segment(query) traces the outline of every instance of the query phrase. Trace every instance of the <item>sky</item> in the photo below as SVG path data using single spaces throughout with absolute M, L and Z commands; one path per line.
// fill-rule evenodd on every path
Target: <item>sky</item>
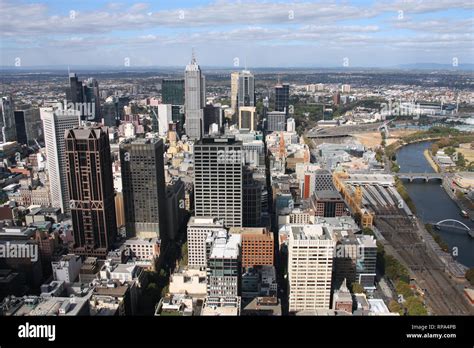
M 23 67 L 46 66 L 96 66 L 101 65 L 114 67 L 183 66 L 189 62 L 193 48 L 199 64 L 203 66 L 246 68 L 259 67 L 389 67 L 406 64 L 433 63 L 450 65 L 474 63 L 474 0 L 406 0 L 382 1 L 330 0 L 312 1 L 244 0 L 238 1 L 216 0 L 156 0 L 147 2 L 90 0 L 50 0 L 46 1 L 0 0 L 0 66 Z

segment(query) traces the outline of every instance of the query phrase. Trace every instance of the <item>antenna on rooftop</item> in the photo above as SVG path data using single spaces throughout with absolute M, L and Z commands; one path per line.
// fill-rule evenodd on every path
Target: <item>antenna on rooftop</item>
M 196 63 L 195 49 L 196 48 L 192 47 L 192 57 L 191 62 L 192 64 Z

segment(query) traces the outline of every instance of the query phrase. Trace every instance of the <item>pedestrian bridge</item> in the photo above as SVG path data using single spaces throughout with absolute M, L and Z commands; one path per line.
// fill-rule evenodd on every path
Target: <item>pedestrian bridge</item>
M 427 182 L 431 180 L 443 180 L 444 176 L 443 174 L 439 173 L 401 173 L 397 174 L 398 178 L 402 180 L 408 180 L 411 182 L 415 180 L 423 180 Z
M 446 219 L 432 224 L 433 226 L 442 227 L 447 227 L 451 229 L 456 229 L 466 231 L 470 236 L 474 238 L 474 231 L 468 226 L 462 222 L 454 219 Z

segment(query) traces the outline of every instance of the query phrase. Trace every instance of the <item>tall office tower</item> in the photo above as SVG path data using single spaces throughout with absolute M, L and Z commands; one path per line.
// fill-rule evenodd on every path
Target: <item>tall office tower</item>
M 137 139 L 135 140 L 127 140 L 120 145 L 120 154 L 122 178 L 122 189 L 124 200 L 126 227 L 127 235 L 151 238 L 159 236 L 163 240 L 168 240 L 168 226 L 166 216 L 166 192 L 163 155 L 164 153 L 164 145 L 162 139 Z
M 185 86 L 184 88 L 185 83 L 184 79 L 163 79 L 162 84 L 162 104 L 180 105 L 184 105 L 185 95 L 184 96 Z
M 185 90 L 185 83 L 184 79 L 163 79 L 162 84 L 162 104 L 172 104 L 172 118 L 173 122 L 179 123 L 181 127 L 184 122 L 184 114 L 182 111 L 184 110 Z
M 238 111 L 239 115 L 239 129 L 247 129 L 251 131 L 255 131 L 256 130 L 257 122 L 256 111 L 256 107 L 240 107 Z
M 218 129 L 219 129 L 219 134 L 222 130 L 223 123 L 222 108 L 219 106 L 209 105 L 209 104 L 204 107 L 203 113 L 204 111 L 203 120 L 204 130 L 204 134 L 210 134 L 209 129 L 212 124 L 216 124 Z
M 267 113 L 267 119 L 266 128 L 268 132 L 279 131 L 285 131 L 286 125 L 286 113 L 282 111 L 273 111 Z
M 33 108 L 29 107 L 24 109 L 14 111 L 15 119 L 15 123 L 18 141 L 22 143 L 20 139 L 24 141 L 26 136 L 26 141 L 25 145 L 37 145 L 36 142 L 44 142 L 44 133 L 42 121 L 40 116 L 40 112 L 39 108 Z
M 363 235 L 356 235 L 350 231 L 345 231 L 343 233 L 339 232 L 332 232 L 337 244 L 337 254 L 334 260 L 333 288 L 339 288 L 345 279 L 350 285 L 354 282 L 361 284 L 365 289 L 374 289 L 376 270 L 377 247 L 376 242 L 373 236 Z
M 69 200 L 69 196 L 66 171 L 65 144 L 64 135 L 66 130 L 79 126 L 80 120 L 80 112 L 75 110 L 64 110 L 62 103 L 55 106 L 46 108 L 40 108 L 40 116 L 43 124 L 47 161 L 48 172 L 50 185 L 50 191 L 52 206 L 61 209 L 63 213 L 70 213 Z
M 154 119 L 157 115 L 158 119 L 158 128 L 157 130 L 160 135 L 164 136 L 167 132 L 169 127 L 169 123 L 173 122 L 172 121 L 172 105 L 170 104 L 159 104 L 156 111 L 154 109 L 153 111 L 154 115 Z
M 201 71 L 193 53 L 191 63 L 186 66 L 185 73 L 185 112 L 186 118 L 185 122 L 186 126 L 186 133 L 190 139 L 195 140 L 201 139 L 203 132 L 203 109 L 205 102 L 205 78 Z
M 339 104 L 340 106 L 341 100 L 341 96 L 339 92 L 336 92 L 333 96 L 333 104 L 338 106 Z
M 208 216 L 212 216 L 224 220 L 225 227 L 242 226 L 242 143 L 237 141 L 232 137 L 206 137 L 194 145 L 194 184 L 195 216 L 199 217 Z
M 90 104 L 90 114 L 87 119 L 90 121 L 99 122 L 102 120 L 101 110 L 99 85 L 97 80 L 93 78 L 90 78 L 84 82 L 84 98 L 86 102 Z
M 1 131 L 0 138 L 0 142 L 5 142 L 16 141 L 17 139 L 16 129 L 15 125 L 14 106 L 13 100 L 11 96 L 1 97 L 0 104 L 0 125 Z
M 318 309 L 330 309 L 331 285 L 333 266 L 333 258 L 335 243 L 328 231 L 320 225 L 297 225 L 290 228 L 288 247 L 288 271 L 289 293 L 289 312 L 310 311 L 314 311 Z
M 254 76 L 249 70 L 245 70 L 240 72 L 239 76 L 238 87 L 238 107 L 249 106 L 256 106 L 255 97 L 255 83 Z
M 239 77 L 239 72 L 232 72 L 231 75 L 231 108 L 235 114 L 236 110 L 237 112 L 238 95 Z
M 284 111 L 288 116 L 289 108 L 289 84 L 285 83 L 286 84 L 278 84 L 275 88 L 275 111 Z
M 15 124 L 17 139 L 16 139 L 19 144 L 28 145 L 28 140 L 26 127 L 25 118 L 25 111 L 21 110 L 17 111 L 14 111 Z
M 93 127 L 89 128 L 76 128 L 65 131 L 66 149 L 65 153 L 67 178 L 70 195 L 70 202 L 74 239 L 74 253 L 81 255 L 104 258 L 115 241 L 117 234 L 111 152 L 109 142 L 108 132 L 100 127 Z
M 262 206 L 261 202 L 262 196 L 262 184 L 258 181 L 253 179 L 253 171 L 249 168 L 245 167 L 243 170 L 243 184 L 242 195 L 243 199 L 242 210 L 242 223 L 244 227 L 256 227 L 261 226 L 261 220 Z
M 186 210 L 184 205 L 185 199 L 185 185 L 183 181 L 178 177 L 174 177 L 171 181 L 167 183 L 166 188 L 166 211 L 168 231 L 168 235 L 171 240 L 176 240 L 182 236 L 178 234 L 183 231 L 181 228 L 186 221 Z
M 69 86 L 66 90 L 66 96 L 68 103 L 74 103 L 73 109 L 77 110 L 81 112 L 81 119 L 90 121 L 99 122 L 101 118 L 100 94 L 98 82 L 94 78 L 90 78 L 84 82 L 80 81 L 75 73 L 69 73 Z
M 66 90 L 66 97 L 68 101 L 68 102 L 77 103 L 82 103 L 84 99 L 82 82 L 80 81 L 75 73 L 69 73 L 69 86 Z
M 208 281 L 207 296 L 225 297 L 238 296 L 240 292 L 241 264 L 241 236 L 238 234 L 231 235 L 227 231 L 218 233 L 213 242 L 212 248 L 208 259 L 207 270 L 207 277 Z
M 191 268 L 203 268 L 207 267 L 207 262 L 208 252 L 206 246 L 207 237 L 217 236 L 218 233 L 226 233 L 223 222 L 212 217 L 191 217 L 187 226 L 188 256 L 188 266 Z

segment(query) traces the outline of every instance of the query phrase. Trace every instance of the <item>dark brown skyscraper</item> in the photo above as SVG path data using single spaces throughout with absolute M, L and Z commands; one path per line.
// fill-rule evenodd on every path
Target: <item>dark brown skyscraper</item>
M 164 155 L 164 145 L 162 140 L 158 139 L 136 139 L 123 142 L 120 146 L 121 167 L 125 214 L 127 235 L 148 238 L 158 237 L 164 240 L 170 237 L 167 221 L 164 164 L 163 153 Z
M 65 131 L 66 149 L 66 168 L 70 198 L 70 206 L 73 225 L 75 248 L 74 252 L 81 255 L 101 257 L 105 257 L 116 237 L 117 233 L 115 218 L 115 212 L 111 154 L 107 131 L 99 127 L 77 128 Z

